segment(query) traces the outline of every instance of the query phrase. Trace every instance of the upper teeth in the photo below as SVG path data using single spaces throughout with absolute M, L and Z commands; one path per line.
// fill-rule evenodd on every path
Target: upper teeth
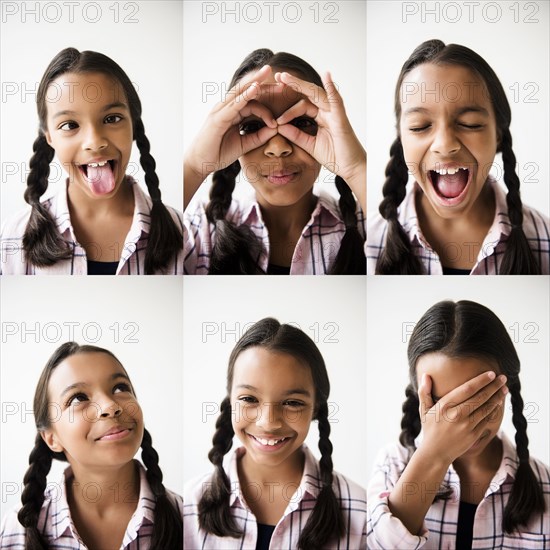
M 269 440 L 253 436 L 255 439 L 264 445 L 274 446 L 275 445 L 280 442 L 284 440 L 286 438 L 278 439 L 273 439 Z
M 89 163 L 88 166 L 91 167 L 101 167 L 108 163 L 106 162 L 108 161 L 102 161 L 104 162 L 93 163 Z
M 459 171 L 460 170 L 468 170 L 468 168 L 464 167 L 459 167 L 455 168 L 450 168 L 444 169 L 446 168 L 436 169 L 432 170 L 434 171 L 441 175 L 446 175 L 448 174 L 453 175 Z

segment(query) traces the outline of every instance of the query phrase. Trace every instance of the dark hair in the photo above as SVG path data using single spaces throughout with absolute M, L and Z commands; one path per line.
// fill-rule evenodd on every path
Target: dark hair
M 541 269 L 533 254 L 523 229 L 523 208 L 520 196 L 520 181 L 515 170 L 516 158 L 512 148 L 512 137 L 510 132 L 511 110 L 503 87 L 495 73 L 482 57 L 467 47 L 454 44 L 445 45 L 442 41 L 433 39 L 424 42 L 417 47 L 402 67 L 396 86 L 394 104 L 398 135 L 390 149 L 390 160 L 387 165 L 385 173 L 386 178 L 383 187 L 383 199 L 378 209 L 388 224 L 387 236 L 384 247 L 377 261 L 376 274 L 423 274 L 424 269 L 420 260 L 413 251 L 411 243 L 398 219 L 398 208 L 405 196 L 409 176 L 399 132 L 399 123 L 401 116 L 401 106 L 400 93 L 405 76 L 416 67 L 425 63 L 440 65 L 455 65 L 467 67 L 478 75 L 486 85 L 494 109 L 499 142 L 497 152 L 501 152 L 504 166 L 504 182 L 508 188 L 507 198 L 508 214 L 511 224 L 511 231 L 508 237 L 502 263 L 499 270 L 500 274 L 541 274 Z
M 323 357 L 314 342 L 302 331 L 288 324 L 281 324 L 273 318 L 264 318 L 253 325 L 240 339 L 235 346 L 230 356 L 227 377 L 227 394 L 222 402 L 213 440 L 213 446 L 208 456 L 215 468 L 213 480 L 201 497 L 199 504 L 199 524 L 202 529 L 219 537 L 229 536 L 238 538 L 242 534 L 230 513 L 229 500 L 231 491 L 229 480 L 223 468 L 223 457 L 231 449 L 234 432 L 231 420 L 231 406 L 230 397 L 235 362 L 240 353 L 249 348 L 258 346 L 274 352 L 289 354 L 310 368 L 315 389 L 315 410 L 314 417 L 318 422 L 319 429 L 320 470 L 322 486 L 311 514 L 300 535 L 298 546 L 300 550 L 311 550 L 321 548 L 335 536 L 342 536 L 345 529 L 339 502 L 332 488 L 333 481 L 332 444 L 329 439 L 330 431 L 327 402 L 330 389 L 330 385 Z
M 53 265 L 57 262 L 71 257 L 71 251 L 60 234 L 53 218 L 40 199 L 47 189 L 51 162 L 54 156 L 54 150 L 47 142 L 45 134 L 47 127 L 47 117 L 46 94 L 51 83 L 61 75 L 69 72 L 82 74 L 96 72 L 108 75 L 116 80 L 124 90 L 129 105 L 133 130 L 133 136 L 140 153 L 140 162 L 145 174 L 145 179 L 152 202 L 150 228 L 145 255 L 145 274 L 151 274 L 166 269 L 168 263 L 183 246 L 183 237 L 166 207 L 162 202 L 158 176 L 155 171 L 156 163 L 150 152 L 150 144 L 146 136 L 141 116 L 142 108 L 137 92 L 127 75 L 118 64 L 103 54 L 91 51 L 80 52 L 73 48 L 66 48 L 57 54 L 46 69 L 39 86 L 37 94 L 37 107 L 39 119 L 38 136 L 33 145 L 33 155 L 30 160 L 30 170 L 27 180 L 27 188 L 24 194 L 25 200 L 32 208 L 23 238 L 23 247 L 29 261 L 35 266 L 44 267 Z
M 37 527 L 40 513 L 44 500 L 44 493 L 47 483 L 47 478 L 53 459 L 67 461 L 65 453 L 52 451 L 44 441 L 40 433 L 50 427 L 48 387 L 52 372 L 62 361 L 73 355 L 87 353 L 105 353 L 120 363 L 114 354 L 105 349 L 90 345 L 79 345 L 74 342 L 66 342 L 56 349 L 44 368 L 38 382 L 34 398 L 33 408 L 37 433 L 34 447 L 29 456 L 29 467 L 24 477 L 24 488 L 21 499 L 23 504 L 18 513 L 18 520 L 25 529 L 25 550 L 48 550 L 48 545 Z M 157 550 L 168 548 L 181 548 L 183 544 L 182 520 L 175 507 L 169 499 L 162 481 L 163 476 L 158 463 L 159 457 L 152 445 L 151 434 L 145 429 L 141 445 L 143 462 L 146 467 L 147 480 L 156 499 L 154 514 L 155 519 L 152 533 L 151 548 Z
M 532 515 L 544 512 L 545 504 L 542 489 L 530 465 L 527 432 L 527 422 L 523 414 L 524 405 L 520 390 L 521 386 L 519 376 L 520 362 L 512 341 L 505 327 L 496 315 L 486 307 L 475 302 L 463 300 L 458 302 L 444 301 L 435 304 L 423 315 L 414 328 L 408 347 L 408 354 L 410 383 L 406 390 L 406 399 L 403 406 L 400 441 L 412 454 L 416 449 L 414 441 L 421 431 L 416 365 L 419 358 L 426 353 L 439 352 L 451 358 L 469 357 L 493 360 L 498 364 L 500 372 L 507 376 L 507 385 L 510 392 L 513 414 L 513 423 L 516 429 L 515 439 L 519 463 L 509 499 L 504 510 L 502 527 L 505 532 L 512 533 L 519 525 L 526 525 Z M 435 498 L 445 499 L 451 494 L 447 488 Z
M 238 159 L 230 165 L 213 173 L 210 194 L 210 200 L 206 208 L 207 220 L 215 226 L 216 238 L 211 254 L 209 274 L 264 274 L 263 270 L 259 267 L 258 262 L 263 250 L 263 244 L 246 224 L 238 226 L 226 219 L 230 206 L 236 178 L 241 169 Z M 366 260 L 364 252 L 364 241 L 357 227 L 356 202 L 350 188 L 340 176 L 335 176 L 335 184 L 340 194 L 339 205 L 346 230 L 334 263 L 330 268 L 329 274 L 366 274 Z M 322 79 L 312 66 L 297 56 L 284 52 L 274 53 L 268 49 L 257 49 L 247 56 L 233 75 L 229 86 L 230 90 L 248 73 L 268 64 L 274 67 L 285 69 L 323 88 Z

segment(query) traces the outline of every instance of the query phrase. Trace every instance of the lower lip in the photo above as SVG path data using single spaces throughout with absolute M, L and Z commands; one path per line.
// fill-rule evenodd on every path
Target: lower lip
M 433 184 L 430 176 L 427 178 L 434 191 L 438 201 L 441 205 L 446 206 L 455 206 L 460 204 L 465 198 L 466 194 L 468 190 L 473 177 L 473 170 L 470 168 L 469 172 L 467 184 L 463 190 L 458 196 L 450 198 L 445 197 L 439 194 L 434 184 Z
M 293 181 L 298 175 L 298 173 L 292 173 L 292 174 L 281 176 L 275 176 L 271 175 L 265 177 L 271 184 L 276 185 L 285 185 Z
M 119 432 L 101 437 L 98 441 L 113 441 L 123 439 L 129 435 L 131 431 L 131 430 L 126 429 Z
M 275 452 L 283 448 L 289 441 L 290 443 L 291 438 L 287 438 L 283 441 L 280 442 L 273 446 L 269 445 L 264 445 L 251 435 L 247 434 L 252 441 L 256 448 L 260 449 L 261 451 L 270 453 L 271 452 Z

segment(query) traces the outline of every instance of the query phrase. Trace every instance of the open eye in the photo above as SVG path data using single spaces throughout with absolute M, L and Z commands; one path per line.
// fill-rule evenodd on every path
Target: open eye
M 117 390 L 117 389 L 121 391 L 119 392 L 127 392 L 131 393 L 132 391 L 130 385 L 126 383 L 122 382 L 117 384 L 116 384 L 113 389 L 113 391 Z
M 76 404 L 81 403 L 88 400 L 88 399 L 87 395 L 81 392 L 78 392 L 70 396 L 66 403 L 66 406 L 70 406 Z
M 302 116 L 304 117 L 298 117 L 289 122 L 300 130 L 310 135 L 315 136 L 318 130 L 318 126 L 316 122 L 312 119 L 308 117 Z
M 75 129 L 78 128 L 78 124 L 76 122 L 72 121 L 68 121 L 61 124 L 58 128 L 59 130 L 66 131 L 70 131 Z
M 124 118 L 122 116 L 115 114 L 113 114 L 106 117 L 105 116 L 104 122 L 111 124 L 119 122 Z
M 246 135 L 258 132 L 258 131 L 266 125 L 262 120 L 254 119 L 246 121 L 239 123 L 239 135 Z
M 287 400 L 285 401 L 284 401 L 283 405 L 293 408 L 300 408 L 305 406 L 306 405 L 304 402 L 297 400 Z

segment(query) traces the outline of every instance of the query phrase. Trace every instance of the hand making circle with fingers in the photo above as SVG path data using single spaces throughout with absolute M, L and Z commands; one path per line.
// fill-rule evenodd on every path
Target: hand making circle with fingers
M 328 71 L 323 79 L 323 88 L 313 83 L 299 78 L 287 72 L 275 72 L 275 79 L 280 83 L 292 88 L 305 97 L 292 106 L 276 120 L 278 126 L 277 131 L 287 139 L 303 149 L 329 170 L 347 181 L 365 169 L 366 154 L 350 124 L 346 114 L 342 98 Z M 310 117 L 316 124 L 318 130 L 315 134 L 306 131 L 298 125 L 289 123 L 300 117 Z

